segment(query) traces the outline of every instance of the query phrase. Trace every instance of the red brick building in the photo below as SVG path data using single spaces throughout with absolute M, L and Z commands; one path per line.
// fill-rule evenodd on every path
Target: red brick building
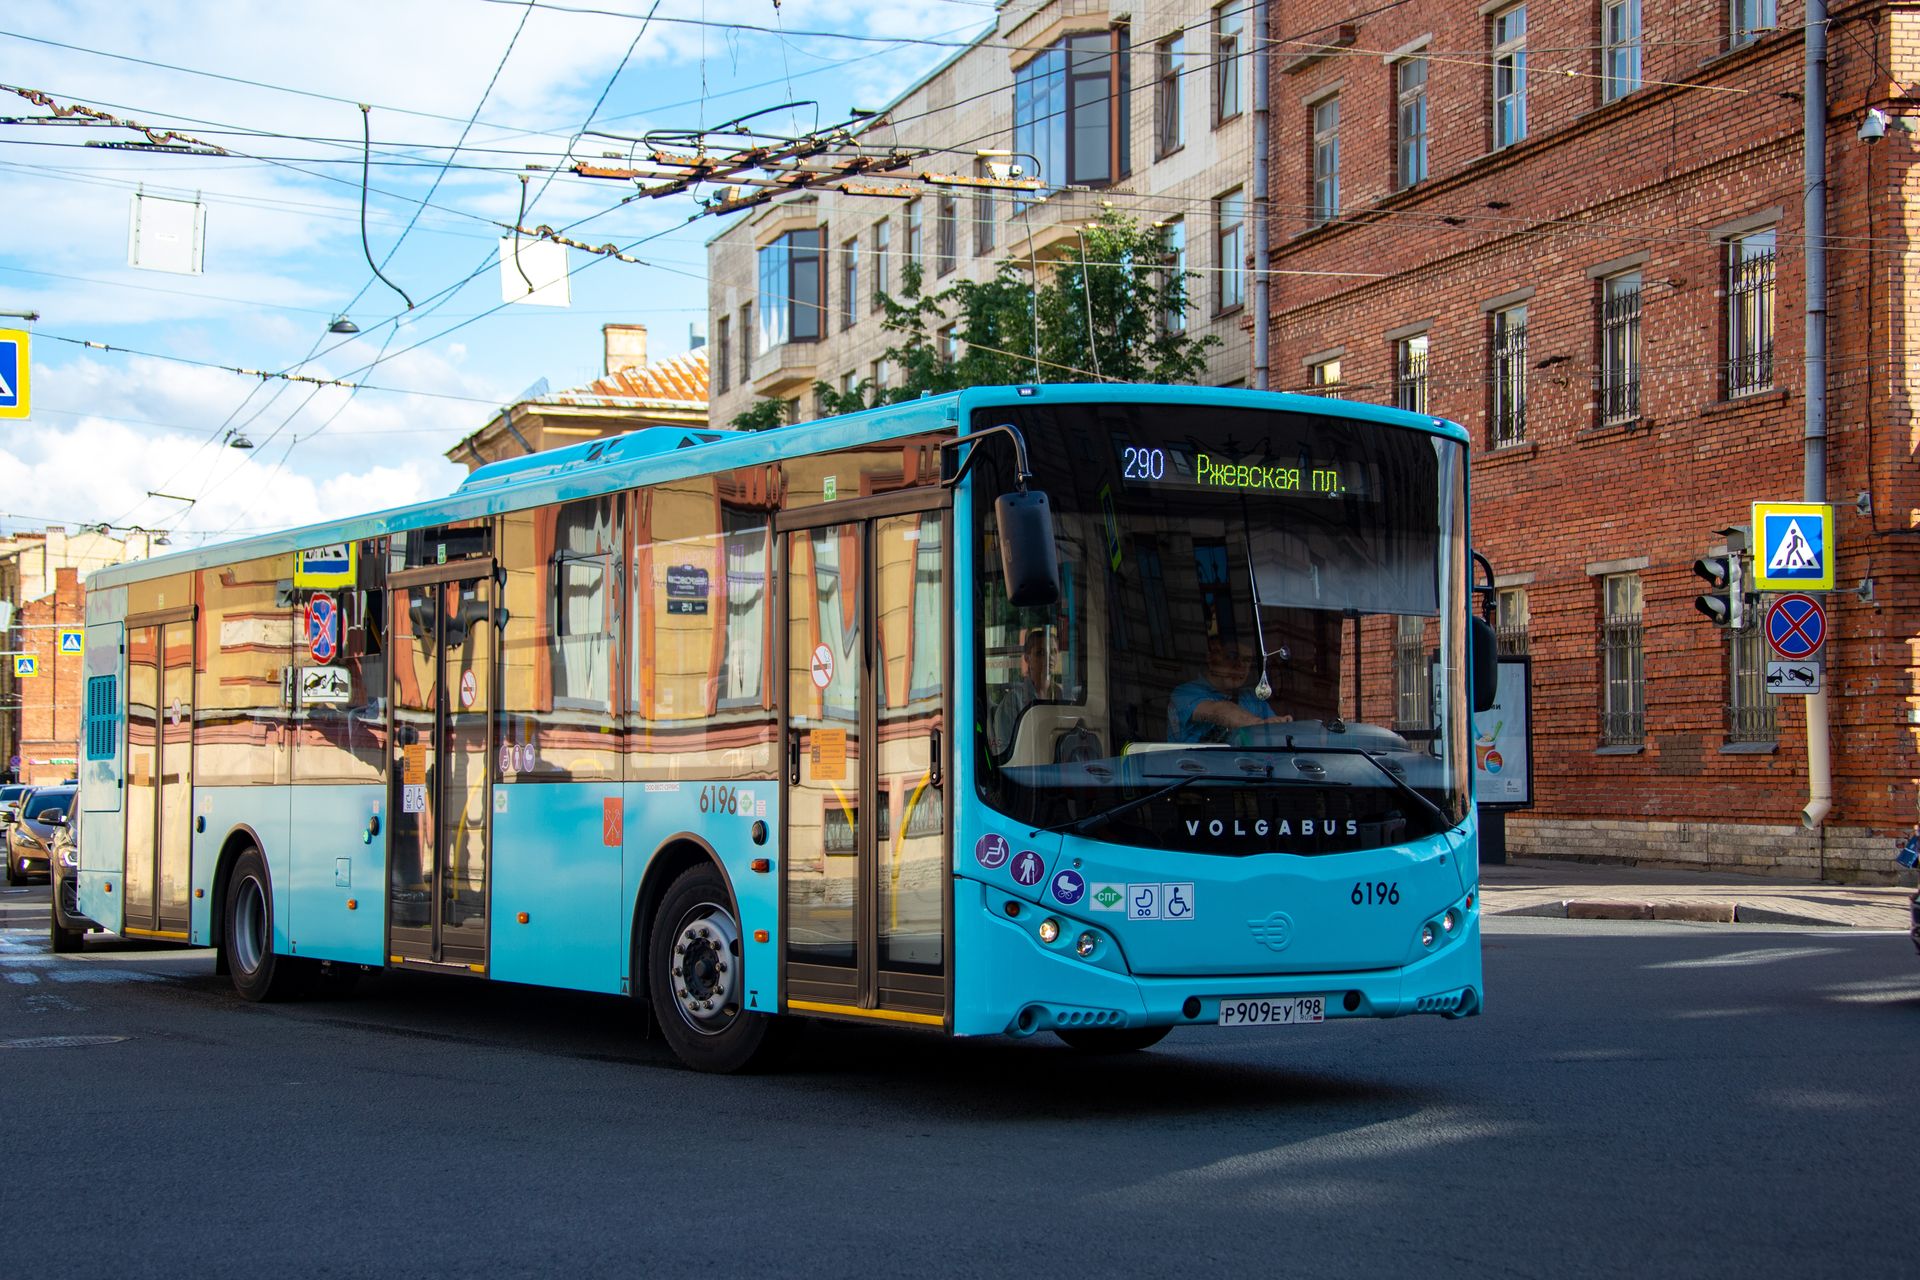
M 79 738 L 83 717 L 83 654 L 62 654 L 59 639 L 62 628 L 80 628 L 84 620 L 84 595 L 77 567 L 58 567 L 55 591 L 22 605 L 16 630 L 17 648 L 34 659 L 35 675 L 13 680 L 19 696 L 18 780 L 30 783 L 57 783 L 76 776 Z
M 1275 4 L 1272 63 L 1272 385 L 1417 407 L 1465 423 L 1474 434 L 1474 540 L 1498 573 L 1503 638 L 1532 655 L 1537 805 L 1508 823 L 1512 852 L 1664 861 L 1839 876 L 1891 874 L 1892 837 L 1920 819 L 1916 782 L 1916 539 L 1920 525 L 1910 326 L 1920 289 L 1908 259 L 1920 220 L 1907 198 L 1920 136 L 1900 128 L 1905 111 L 1920 111 L 1920 6 L 1878 1 L 1832 9 L 1826 141 L 1830 293 L 1828 494 L 1836 509 L 1838 589 L 1828 596 L 1833 809 L 1820 828 L 1802 829 L 1808 782 L 1804 700 L 1765 691 L 1763 639 L 1717 629 L 1694 610 L 1693 560 L 1725 544 L 1714 531 L 1748 523 L 1750 502 L 1801 497 L 1804 429 L 1803 6 L 1796 0 L 1602 0 L 1578 6 L 1427 1 L 1380 8 L 1304 0 Z M 1893 118 L 1885 141 L 1869 146 L 1855 136 L 1870 106 Z

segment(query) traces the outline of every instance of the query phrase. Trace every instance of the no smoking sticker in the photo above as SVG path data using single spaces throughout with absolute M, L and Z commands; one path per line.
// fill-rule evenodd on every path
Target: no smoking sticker
M 461 704 L 463 708 L 472 708 L 477 695 L 477 679 L 475 673 L 470 670 L 462 674 L 460 682 L 460 692 Z
M 812 655 L 810 670 L 812 682 L 817 688 L 825 690 L 831 682 L 834 672 L 834 657 L 830 647 L 824 643 L 817 645 Z

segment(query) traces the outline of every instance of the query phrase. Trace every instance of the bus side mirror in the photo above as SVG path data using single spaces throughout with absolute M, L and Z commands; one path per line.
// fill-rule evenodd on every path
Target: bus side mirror
M 1045 492 L 1029 490 L 1003 494 L 996 499 L 996 516 L 1003 573 L 1010 604 L 1017 608 L 1054 605 L 1059 599 L 1059 572 L 1050 501 Z
M 1497 638 L 1493 627 L 1484 618 L 1470 618 L 1470 673 L 1473 707 L 1476 713 L 1488 711 L 1493 708 L 1497 697 Z

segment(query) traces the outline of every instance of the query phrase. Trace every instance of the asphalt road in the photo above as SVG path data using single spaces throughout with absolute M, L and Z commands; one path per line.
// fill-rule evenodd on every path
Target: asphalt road
M 1 1268 L 17 1276 L 871 1275 L 1179 1273 L 1297 1275 L 1915 1275 L 1915 1091 L 1920 1060 L 1920 957 L 1900 934 L 1736 926 L 1552 921 L 1497 922 L 1487 942 L 1487 1013 L 1457 1024 L 1431 1018 L 1238 1031 L 1180 1030 L 1154 1051 L 1115 1059 L 1082 1059 L 1048 1039 L 949 1042 L 904 1032 L 813 1026 L 780 1074 L 720 1079 L 682 1071 L 623 1000 L 390 974 L 345 999 L 248 1006 L 212 973 L 209 952 L 148 950 L 97 936 L 79 958 L 46 952 L 43 888 L 0 892 Z

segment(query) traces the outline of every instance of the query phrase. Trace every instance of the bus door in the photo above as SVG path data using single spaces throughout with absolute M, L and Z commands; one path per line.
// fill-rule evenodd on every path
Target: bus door
M 455 967 L 482 974 L 487 970 L 490 869 L 489 739 L 496 629 L 492 560 L 470 560 L 395 573 L 389 577 L 391 652 L 388 905 L 388 954 L 393 961 Z
M 194 613 L 188 608 L 129 618 L 127 625 L 127 772 L 123 924 L 125 934 L 183 940 L 189 937 L 192 833 L 191 811 L 194 680 Z
M 783 711 L 782 951 L 787 1008 L 793 1010 L 944 1026 L 950 1011 L 951 889 L 945 781 L 948 763 L 950 590 L 946 563 L 950 517 L 943 494 L 909 493 L 794 512 L 781 523 L 785 612 Z

